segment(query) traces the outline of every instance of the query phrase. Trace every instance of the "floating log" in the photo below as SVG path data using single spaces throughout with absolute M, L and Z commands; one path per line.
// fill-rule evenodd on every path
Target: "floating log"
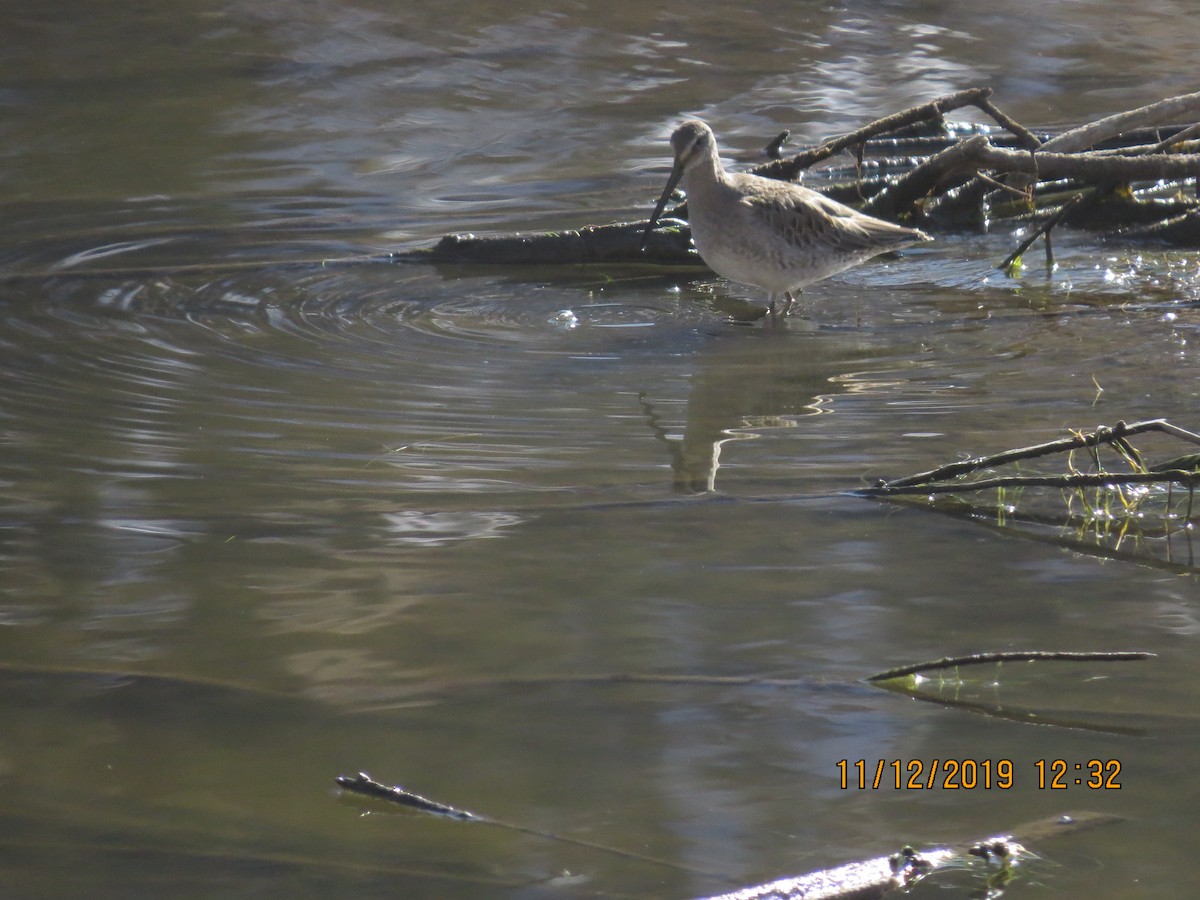
M 1078 812 L 1034 821 L 1018 827 L 1010 834 L 918 852 L 906 847 L 899 852 L 709 897 L 704 900 L 877 900 L 897 891 L 905 890 L 937 870 L 977 858 L 1009 868 L 1026 852 L 1023 845 L 1118 821 L 1121 817 L 1087 812 Z

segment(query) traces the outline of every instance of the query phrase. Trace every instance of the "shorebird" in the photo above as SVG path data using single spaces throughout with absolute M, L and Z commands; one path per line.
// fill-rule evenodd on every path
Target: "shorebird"
M 688 218 L 695 247 L 706 264 L 718 274 L 733 281 L 762 288 L 768 292 L 768 309 L 774 314 L 777 300 L 786 299 L 785 315 L 795 302 L 794 291 L 844 270 L 884 252 L 931 240 L 927 234 L 866 215 L 798 184 L 751 175 L 727 173 L 721 164 L 714 134 L 705 122 L 691 119 L 678 127 L 670 137 L 675 160 L 669 179 L 644 232 L 643 245 L 681 178 L 687 195 Z

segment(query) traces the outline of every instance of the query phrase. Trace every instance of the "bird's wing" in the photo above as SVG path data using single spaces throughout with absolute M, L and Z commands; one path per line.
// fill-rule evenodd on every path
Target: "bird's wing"
M 798 246 L 819 245 L 850 255 L 883 251 L 891 247 L 899 248 L 926 239 L 920 232 L 862 214 L 815 191 L 796 185 L 789 185 L 786 191 L 769 190 L 748 195 L 744 198 L 749 215 L 760 220 L 766 229 L 785 236 Z

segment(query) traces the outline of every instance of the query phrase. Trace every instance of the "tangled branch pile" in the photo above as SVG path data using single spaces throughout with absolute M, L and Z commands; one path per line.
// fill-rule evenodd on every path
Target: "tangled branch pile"
M 981 87 L 961 91 L 879 119 L 853 132 L 788 157 L 771 159 L 750 170 L 764 177 L 795 180 L 808 175 L 808 185 L 877 217 L 911 222 L 933 232 L 983 227 L 997 219 L 1017 221 L 1032 218 L 1133 238 L 1146 238 L 1181 246 L 1200 247 L 1200 204 L 1196 185 L 1200 174 L 1200 123 L 1200 96 L 1200 92 L 1171 98 L 1054 135 L 1034 133 L 993 105 L 991 88 Z M 488 236 L 448 235 L 420 256 L 445 261 L 493 263 L 642 262 L 697 263 L 686 224 L 686 204 L 681 204 L 664 221 L 643 252 L 640 240 L 646 221 L 615 223 L 563 231 Z M 955 126 L 946 121 L 945 114 L 972 105 L 994 120 L 996 126 Z M 845 152 L 853 156 L 850 165 L 813 168 Z M 771 140 L 763 154 L 778 157 L 787 133 Z

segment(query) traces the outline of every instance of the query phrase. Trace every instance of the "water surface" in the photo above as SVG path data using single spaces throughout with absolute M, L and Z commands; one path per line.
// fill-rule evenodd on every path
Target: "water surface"
M 993 268 L 1015 243 L 1008 232 L 956 236 L 810 288 L 804 313 L 773 329 L 733 321 L 752 293 L 698 271 L 326 263 L 424 246 L 447 232 L 561 228 L 646 215 L 667 172 L 665 135 L 683 115 L 706 116 L 731 154 L 754 152 L 785 127 L 807 142 L 970 84 L 992 84 L 999 105 L 1029 125 L 1084 120 L 1190 89 L 1198 35 L 1184 4 L 1138 10 L 1097 0 L 1052 10 L 1030 3 L 754 6 L 732 16 L 726 4 L 564 4 L 551 11 L 453 2 L 428 11 L 387 3 L 154 3 L 121 12 L 46 2 L 6 14 L 16 37 L 0 48 L 1 264 L 0 371 L 0 775 L 3 878 L 10 896 L 688 897 L 927 842 L 993 833 L 1022 820 L 1078 807 L 1126 815 L 1129 822 L 1038 850 L 1048 859 L 1012 895 L 1105 897 L 1178 893 L 1195 881 L 1190 764 L 1195 743 L 1197 594 L 1189 533 L 1159 539 L 1125 559 L 1105 558 L 1085 533 L 1074 551 L 916 507 L 875 504 L 845 493 L 864 483 L 1120 420 L 1166 417 L 1195 429 L 1196 256 L 1063 237 L 1056 274 L 1006 279 Z M 860 682 L 884 667 L 944 655 L 1008 649 L 1151 650 L 1153 662 L 1113 667 L 1011 667 L 977 674 L 975 688 L 996 703 L 1084 721 L 1097 730 L 1030 725 L 901 698 Z M 1018 779 L 1011 790 L 841 790 L 837 760 L 1012 759 Z M 521 833 L 384 810 L 336 796 L 333 776 L 358 771 L 490 816 L 653 858 L 638 860 Z M 1121 761 L 1121 790 L 1039 789 L 1035 764 L 1045 759 Z M 792 688 L 718 681 L 747 676 L 792 679 Z M 587 678 L 629 673 L 670 676 L 665 683 Z

